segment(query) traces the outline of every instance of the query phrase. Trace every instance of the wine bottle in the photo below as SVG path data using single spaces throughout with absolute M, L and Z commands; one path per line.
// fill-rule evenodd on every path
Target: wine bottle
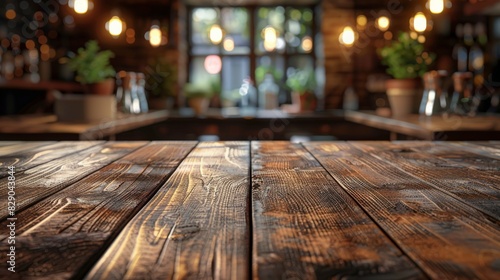
M 454 45 L 452 55 L 453 55 L 453 59 L 457 62 L 457 71 L 460 72 L 466 72 L 468 67 L 467 62 L 468 51 L 464 42 L 464 26 L 461 24 L 457 24 L 455 32 L 456 34 L 457 39 L 457 43 Z

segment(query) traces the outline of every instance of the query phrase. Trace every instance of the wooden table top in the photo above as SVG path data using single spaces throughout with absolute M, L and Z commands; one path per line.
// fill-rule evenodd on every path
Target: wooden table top
M 425 140 L 500 140 L 500 115 L 487 115 L 471 117 L 464 117 L 456 115 L 442 116 L 432 116 L 430 117 L 418 115 L 410 115 L 395 118 L 376 114 L 374 111 L 346 111 L 345 116 L 346 120 L 376 128 L 410 136 Z
M 347 277 L 377 279 L 500 279 L 500 142 L 310 142 L 301 144 L 288 142 L 108 142 L 104 141 L 54 142 L 12 142 L 0 142 L 1 244 L 1 279 L 66 279 L 70 278 L 109 279 L 336 279 Z M 15 264 L 9 263 L 8 255 L 13 253 Z M 7 195 L 16 198 L 8 204 Z M 12 264 L 16 272 L 8 271 Z M 13 166 L 15 173 L 8 173 Z
M 26 115 L 6 116 L 0 117 L 0 139 L 25 140 L 31 138 L 37 139 L 41 137 L 47 137 L 47 139 L 92 140 L 100 140 L 112 135 L 163 121 L 168 118 L 168 113 L 165 109 L 141 114 L 128 114 L 118 113 L 116 118 L 97 123 L 76 123 L 58 122 L 56 115 Z

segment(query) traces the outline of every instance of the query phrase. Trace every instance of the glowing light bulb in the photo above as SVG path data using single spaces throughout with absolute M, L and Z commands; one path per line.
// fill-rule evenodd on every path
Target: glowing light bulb
M 277 33 L 275 29 L 273 27 L 269 26 L 263 30 L 264 32 L 264 47 L 266 51 L 272 51 L 276 48 L 277 42 Z
M 158 47 L 161 43 L 162 37 L 162 33 L 160 29 L 157 25 L 152 25 L 149 34 L 149 40 L 150 44 L 154 47 Z
M 418 32 L 422 32 L 426 30 L 427 28 L 427 20 L 425 16 L 422 12 L 418 12 L 414 17 L 413 22 L 413 26 L 414 30 Z
M 377 20 L 377 27 L 382 31 L 386 31 L 389 27 L 390 23 L 390 19 L 388 17 L 384 16 L 380 16 Z
M 303 50 L 306 52 L 311 52 L 313 47 L 312 37 L 307 36 L 303 38 L 302 43 L 301 45 Z
M 429 0 L 429 10 L 434 14 L 438 14 L 442 12 L 443 12 L 444 8 L 444 0 Z
M 357 17 L 356 21 L 358 25 L 363 27 L 366 26 L 367 22 L 367 17 L 364 15 L 361 15 L 357 16 Z
M 233 51 L 234 49 L 234 39 L 233 41 L 232 37 L 226 37 L 224 40 L 223 45 L 224 49 L 229 52 Z
M 216 24 L 210 28 L 209 35 L 209 37 L 212 43 L 214 44 L 218 44 L 222 41 L 223 37 L 223 32 L 220 26 Z
M 76 13 L 80 14 L 84 14 L 88 11 L 89 5 L 88 0 L 74 0 L 73 7 Z
M 122 20 L 117 16 L 113 16 L 106 24 L 106 28 L 113 37 L 115 37 L 119 36 L 122 32 L 124 28 L 124 24 Z
M 348 26 L 347 26 L 345 27 L 344 27 L 343 31 L 340 35 L 339 39 L 340 43 L 347 46 L 351 46 L 354 44 L 355 38 L 355 34 L 352 28 Z

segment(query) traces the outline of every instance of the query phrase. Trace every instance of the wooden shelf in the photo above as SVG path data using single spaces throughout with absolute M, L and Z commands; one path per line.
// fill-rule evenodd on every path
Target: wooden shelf
M 58 81 L 42 81 L 35 83 L 28 81 L 20 79 L 16 79 L 12 80 L 0 80 L 0 89 L 10 89 L 23 90 L 44 91 L 57 90 L 65 92 L 83 92 L 83 88 L 81 84 L 76 83 L 72 82 Z

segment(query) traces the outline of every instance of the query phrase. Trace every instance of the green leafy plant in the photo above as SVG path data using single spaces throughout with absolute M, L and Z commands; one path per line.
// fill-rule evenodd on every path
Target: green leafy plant
M 428 69 L 429 66 L 433 61 L 436 55 L 424 52 L 424 45 L 411 37 L 408 33 L 403 32 L 399 34 L 397 41 L 393 41 L 389 46 L 379 49 L 379 53 L 382 58 L 382 63 L 388 67 L 386 71 L 387 73 L 397 79 L 405 79 L 421 77 Z
M 289 75 L 286 81 L 286 84 L 291 90 L 302 94 L 308 92 L 313 92 L 316 88 L 316 80 L 315 75 L 313 69 L 296 69 Z
M 270 73 L 273 77 L 275 82 L 278 83 L 282 80 L 283 75 L 282 71 L 277 70 L 276 68 L 272 66 L 267 66 L 261 65 L 256 68 L 255 73 L 255 77 L 257 85 L 261 84 L 265 78 L 266 74 Z
M 186 83 L 184 87 L 184 94 L 186 98 L 203 97 L 210 98 L 216 95 L 220 95 L 221 87 L 220 82 L 218 79 L 214 79 L 212 80 L 211 80 L 206 83 L 200 83 L 194 84 L 190 83 Z
M 97 41 L 91 40 L 86 43 L 84 47 L 79 48 L 76 55 L 69 59 L 68 66 L 76 72 L 76 81 L 77 81 L 83 84 L 94 84 L 105 80 L 114 76 L 116 72 L 110 63 L 110 58 L 114 57 L 114 53 L 109 50 L 101 51 Z
M 175 96 L 175 91 L 174 86 L 177 80 L 176 73 L 176 67 L 164 59 L 156 59 L 151 61 L 145 71 L 146 77 L 146 89 L 151 96 L 158 97 L 166 97 Z

